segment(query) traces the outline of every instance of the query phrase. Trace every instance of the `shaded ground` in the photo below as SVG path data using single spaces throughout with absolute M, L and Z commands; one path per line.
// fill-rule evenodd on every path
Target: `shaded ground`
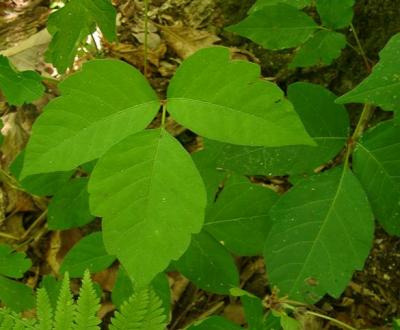
M 327 87 L 338 94 L 342 94 L 349 90 L 368 75 L 368 71 L 359 55 L 348 47 L 341 57 L 329 67 L 290 70 L 286 67 L 293 55 L 291 51 L 273 52 L 267 51 L 252 43 L 223 31 L 223 27 L 243 18 L 254 0 L 153 0 L 150 10 L 149 59 L 150 65 L 147 75 L 160 95 L 164 95 L 168 81 L 183 58 L 202 47 L 216 43 L 238 48 L 235 55 L 260 63 L 264 76 L 273 77 L 282 88 L 295 81 L 307 81 L 317 83 Z M 400 314 L 400 240 L 377 229 L 374 246 L 363 271 L 356 273 L 343 295 L 338 299 L 326 298 L 314 308 L 358 328 L 383 328 L 395 316 Z M 28 253 L 35 263 L 31 273 L 25 280 L 33 286 L 40 280 L 40 276 L 47 273 L 57 273 L 60 261 L 68 250 L 89 228 L 72 230 L 61 233 L 49 233 L 43 223 L 47 200 L 38 200 L 3 186 L 2 191 L 2 231 L 7 231 L 20 238 L 17 242 L 20 248 Z M 178 329 L 195 319 L 217 313 L 221 313 L 240 324 L 244 322 L 243 312 L 236 299 L 209 294 L 197 289 L 178 274 L 170 274 L 174 300 L 173 319 L 170 329 Z M 391 36 L 400 31 L 400 0 L 357 0 L 354 25 L 369 59 L 374 63 L 378 60 L 378 54 Z M 49 1 L 14 1 L 8 0 L 0 3 L 0 49 L 7 49 L 19 40 L 23 40 L 44 28 L 48 13 Z M 143 70 L 144 36 L 143 7 L 142 1 L 114 0 L 121 14 L 119 18 L 119 45 L 105 45 L 104 55 L 123 59 Z M 22 148 L 26 142 L 31 123 L 43 106 L 44 102 L 21 108 L 8 108 L 3 101 L 0 106 L 12 128 L 3 151 L 3 164 L 7 164 Z M 258 258 L 244 258 L 236 260 L 241 272 L 241 283 L 243 287 L 261 297 L 270 293 L 262 260 Z M 196 140 L 194 135 L 184 130 L 173 122 L 168 120 L 168 128 L 191 148 L 196 148 Z M 115 273 L 113 269 L 96 277 L 106 291 L 111 291 Z M 333 327 L 315 320 L 307 320 L 307 329 L 335 329 Z M 349 43 L 355 44 L 354 35 L 347 30 Z M 113 307 L 104 303 L 103 313 L 107 314 Z M 358 105 L 350 109 L 352 117 L 359 111 Z M 0 241 L 15 244 L 15 240 L 1 237 Z M 38 64 L 36 68 L 44 72 L 49 69 Z M 52 97 L 56 92 L 48 90 L 48 98 Z M 377 112 L 375 120 L 385 115 Z

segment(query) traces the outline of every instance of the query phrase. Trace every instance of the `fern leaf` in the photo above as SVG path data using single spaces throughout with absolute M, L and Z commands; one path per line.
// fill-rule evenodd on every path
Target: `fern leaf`
M 91 280 L 89 271 L 85 271 L 80 292 L 79 298 L 77 302 L 77 308 L 75 316 L 75 330 L 96 330 L 101 328 L 98 325 L 102 322 L 97 316 L 97 313 L 100 308 L 100 300 L 97 296 L 95 291 Z
M 152 290 L 146 289 L 138 292 L 131 296 L 130 299 L 122 304 L 120 312 L 116 312 L 115 316 L 111 321 L 110 330 L 164 330 L 166 327 L 166 317 L 163 310 L 161 300 Z
M 68 330 L 73 329 L 74 309 L 74 303 L 72 295 L 70 289 L 70 285 L 69 276 L 67 272 L 64 277 L 63 281 L 61 285 L 59 297 L 57 303 L 54 321 L 54 330 Z
M 1 310 L 0 308 L 0 330 L 23 330 L 30 329 L 34 330 L 35 329 L 33 325 L 35 321 L 25 319 L 19 314 L 12 311 L 6 308 L 2 308 Z
M 12 329 L 15 323 L 14 320 L 10 314 L 2 314 L 2 317 L 0 325 L 0 330 L 8 330 Z
M 53 322 L 53 312 L 48 294 L 47 293 L 46 289 L 42 288 L 41 288 L 37 290 L 37 317 L 39 322 L 38 323 L 36 327 L 37 330 L 52 330 Z

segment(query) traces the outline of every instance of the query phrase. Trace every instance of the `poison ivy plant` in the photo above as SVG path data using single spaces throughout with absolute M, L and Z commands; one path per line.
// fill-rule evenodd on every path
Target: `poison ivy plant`
M 39 74 L 33 71 L 27 71 L 19 72 L 12 66 L 7 57 L 0 55 L 0 90 L 4 95 L 9 104 L 19 106 L 25 103 L 30 103 L 40 98 L 44 93 L 45 89 L 43 84 L 41 83 L 42 79 Z
M 273 224 L 266 241 L 264 255 L 270 282 L 279 288 L 282 295 L 289 295 L 292 299 L 312 303 L 316 302 L 327 293 L 334 297 L 338 297 L 346 287 L 354 271 L 362 268 L 372 245 L 374 229 L 373 215 L 365 193 L 357 179 L 348 168 L 338 167 L 328 172 L 306 179 L 298 184 L 287 193 L 283 195 L 276 205 L 272 208 L 271 213 Z
M 249 11 L 247 18 L 235 25 L 228 27 L 227 30 L 236 33 L 253 41 L 268 49 L 277 50 L 298 47 L 297 51 L 290 67 L 309 67 L 317 64 L 328 65 L 340 55 L 341 51 L 346 45 L 346 35 L 333 30 L 344 28 L 352 23 L 354 0 L 316 0 L 317 11 L 324 26 L 318 26 L 316 22 L 301 9 L 311 4 L 311 1 L 303 0 L 292 1 L 284 0 L 258 0 Z
M 62 96 L 50 102 L 43 114 L 34 125 L 31 139 L 27 147 L 22 177 L 58 171 L 67 171 L 100 157 L 89 179 L 90 208 L 92 214 L 103 217 L 103 233 L 106 250 L 110 255 L 116 255 L 139 287 L 148 285 L 157 273 L 165 269 L 171 261 L 179 259 L 189 246 L 191 235 L 200 232 L 203 224 L 206 204 L 206 192 L 200 176 L 190 156 L 179 143 L 163 128 L 142 131 L 151 121 L 161 104 L 154 92 L 144 78 L 137 70 L 122 62 L 111 60 L 95 60 L 84 65 L 82 71 L 70 76 L 60 84 Z M 231 143 L 272 146 L 295 144 L 313 145 L 314 141 L 306 133 L 298 116 L 277 86 L 259 78 L 260 70 L 257 65 L 243 61 L 230 59 L 228 48 L 214 47 L 199 51 L 183 63 L 172 80 L 168 89 L 167 110 L 179 122 L 199 134 Z M 63 129 L 52 129 L 59 124 Z M 225 126 L 216 125 L 223 120 Z M 195 73 L 198 79 L 191 79 Z M 163 118 L 166 109 L 163 105 Z
M 400 68 L 400 33 L 399 33 L 392 37 L 384 48 L 380 53 L 380 61 L 373 69 L 372 73 L 354 89 L 341 97 L 336 101 L 339 103 L 368 103 L 376 105 L 387 111 L 400 111 L 400 76 L 399 72 Z
M 0 301 L 12 310 L 18 312 L 32 308 L 34 304 L 34 299 L 31 288 L 20 282 L 16 281 L 12 279 L 18 279 L 23 277 L 25 272 L 29 270 L 32 264 L 30 259 L 28 259 L 24 253 L 17 253 L 8 246 L 6 245 L 0 245 Z M 18 296 L 18 300 L 14 298 Z
M 69 0 L 64 7 L 51 14 L 48 20 L 47 29 L 53 37 L 46 53 L 46 59 L 56 67 L 60 73 L 64 73 L 73 63 L 75 57 L 79 46 L 86 38 L 91 33 L 95 31 L 97 25 L 105 37 L 110 41 L 116 40 L 116 11 L 109 0 Z

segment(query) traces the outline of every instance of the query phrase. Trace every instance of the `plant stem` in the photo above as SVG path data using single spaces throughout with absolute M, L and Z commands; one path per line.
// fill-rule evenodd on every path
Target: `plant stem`
M 165 128 L 166 118 L 166 107 L 164 103 L 162 106 L 162 110 L 161 125 L 162 128 Z
M 351 138 L 352 142 L 357 142 L 362 135 L 364 131 L 367 127 L 368 123 L 372 116 L 375 110 L 375 107 L 374 107 L 369 104 L 365 104 L 362 112 L 356 127 Z
M 358 47 L 360 51 L 360 55 L 361 55 L 364 61 L 366 67 L 368 71 L 371 71 L 371 66 L 364 50 L 361 43 L 357 33 L 353 24 L 351 22 L 350 27 L 352 32 Z
M 357 329 L 345 323 L 338 320 L 325 315 L 310 311 L 306 311 L 306 314 L 310 315 L 327 320 L 335 324 L 344 329 L 352 330 L 356 330 Z
M 147 77 L 148 61 L 148 16 L 149 4 L 149 0 L 144 0 L 145 10 L 144 8 L 145 13 L 144 20 L 144 73 L 145 77 Z

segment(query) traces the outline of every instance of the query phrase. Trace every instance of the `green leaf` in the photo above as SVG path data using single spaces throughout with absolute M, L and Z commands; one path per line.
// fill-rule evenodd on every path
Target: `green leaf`
M 0 301 L 15 312 L 20 312 L 34 307 L 35 303 L 34 296 L 31 288 L 22 283 L 0 276 Z M 18 297 L 18 299 L 15 298 Z
M 257 64 L 239 60 L 230 60 L 229 48 L 213 47 L 200 50 L 189 58 L 180 66 L 172 80 L 168 89 L 168 110 L 175 120 L 202 136 L 224 142 L 245 145 L 254 145 L 277 146 L 295 144 L 314 144 L 305 131 L 297 115 L 289 102 L 285 99 L 282 91 L 273 83 L 260 79 L 260 68 Z
M 150 289 L 144 289 L 136 293 L 127 301 L 121 306 L 121 311 L 115 313 L 115 317 L 111 321 L 112 323 L 109 328 L 111 330 L 124 330 L 128 329 L 133 330 L 164 330 L 166 327 L 166 317 L 162 305 L 161 299 Z
M 335 29 L 340 29 L 346 27 L 351 24 L 353 17 L 353 6 L 356 0 L 316 0 L 317 10 L 319 14 L 324 25 L 330 28 Z
M 53 330 L 53 309 L 48 295 L 45 288 L 40 288 L 37 290 L 36 305 L 36 311 L 38 322 L 38 324 L 35 329 L 40 330 Z
M 229 294 L 229 290 L 233 287 L 239 286 L 239 276 L 237 268 L 234 262 L 233 258 L 223 245 L 222 245 L 206 232 L 202 232 L 193 236 L 189 247 L 180 259 L 174 264 L 180 272 L 197 286 L 202 289 L 211 292 L 219 294 Z
M 242 21 L 235 25 L 229 26 L 226 30 L 236 33 L 251 40 L 267 49 L 277 50 L 299 46 L 310 38 L 318 26 L 311 17 L 296 8 L 286 4 L 280 3 L 279 4 L 270 6 L 265 6 L 258 10 L 252 13 Z
M 28 176 L 21 180 L 21 174 L 23 167 L 25 156 L 25 150 L 23 150 L 14 160 L 10 166 L 10 171 L 14 177 L 18 180 L 21 187 L 26 191 L 32 194 L 40 196 L 51 196 L 55 194 L 60 188 L 64 186 L 73 174 L 74 171 L 60 172 L 41 174 L 39 174 Z
M 68 77 L 59 86 L 62 96 L 51 101 L 46 107 L 43 114 L 39 117 L 33 126 L 32 134 L 26 150 L 25 162 L 22 177 L 34 174 L 61 171 L 71 170 L 82 164 L 98 158 L 113 145 L 128 136 L 145 128 L 152 120 L 159 108 L 159 102 L 155 93 L 140 72 L 131 66 L 121 61 L 113 60 L 94 60 L 83 65 L 83 69 L 79 72 Z
M 371 103 L 381 107 L 384 110 L 392 111 L 400 109 L 400 55 L 400 33 L 393 36 L 385 47 L 380 53 L 380 60 L 373 70 L 371 74 L 354 89 L 337 99 L 337 103 Z
M 208 143 L 208 139 L 204 141 L 204 149 L 199 151 L 192 154 L 192 158 L 204 182 L 207 191 L 208 203 L 213 203 L 214 201 L 220 185 L 223 181 L 226 176 L 226 172 L 218 169 L 217 161 L 224 146 L 224 143 Z
M 378 125 L 374 128 L 368 131 L 358 143 L 353 156 L 353 167 L 354 171 L 364 188 L 367 194 L 375 215 L 386 231 L 393 235 L 400 235 L 400 131 L 400 125 L 392 121 L 388 121 Z
M 318 85 L 307 83 L 296 83 L 289 86 L 288 95 L 308 132 L 313 138 L 318 147 L 304 146 L 290 146 L 278 148 L 248 147 L 225 145 L 220 153 L 218 161 L 218 167 L 246 175 L 251 174 L 274 176 L 300 174 L 309 172 L 335 157 L 344 146 L 348 136 L 349 128 L 349 119 L 345 108 L 334 103 L 336 96 L 328 90 Z
M 63 230 L 82 226 L 92 221 L 95 218 L 90 214 L 89 205 L 89 196 L 87 190 L 88 178 L 75 178 L 62 186 L 52 199 L 48 207 L 48 226 L 50 230 Z M 65 212 L 67 208 L 69 212 Z
M 221 193 L 220 193 L 216 202 L 207 208 L 206 217 L 206 221 L 204 228 L 214 236 L 218 241 L 222 241 L 226 248 L 236 254 L 242 256 L 249 256 L 262 254 L 264 243 L 271 227 L 271 223 L 268 214 L 271 208 L 278 198 L 277 194 L 271 190 L 258 185 L 252 184 L 246 177 L 234 177 L 229 179 Z
M 282 327 L 283 330 L 301 330 L 302 327 L 301 326 L 300 322 L 293 318 L 287 315 L 286 313 L 282 312 L 272 311 L 272 314 L 275 316 L 280 318 L 280 323 Z
M 241 330 L 242 328 L 234 323 L 231 322 L 222 317 L 218 316 L 212 316 L 187 328 L 187 330 Z
M 54 64 L 60 73 L 62 73 L 73 64 L 77 49 L 90 33 L 94 32 L 95 25 L 98 25 L 105 37 L 110 41 L 116 40 L 116 11 L 109 0 L 70 0 L 64 7 L 50 15 L 48 22 L 48 29 L 53 37 L 46 54 L 46 60 Z
M 19 106 L 25 103 L 30 103 L 40 98 L 44 93 L 45 89 L 41 82 L 41 78 L 39 74 L 33 71 L 27 71 L 19 72 L 12 67 L 7 57 L 0 55 L 0 90 L 6 98 L 9 104 Z
M 118 308 L 127 300 L 134 294 L 134 285 L 131 279 L 124 268 L 120 267 L 118 271 L 117 278 L 113 289 L 111 295 L 112 303 Z M 161 300 L 166 315 L 169 315 L 171 307 L 171 294 L 169 285 L 168 278 L 165 273 L 159 273 L 153 280 L 150 285 L 150 286 Z
M 199 232 L 203 224 L 206 201 L 206 192 L 200 176 L 189 155 L 176 139 L 162 129 L 154 129 L 141 132 L 131 136 L 112 147 L 98 162 L 89 181 L 90 204 L 94 214 L 103 217 L 103 232 L 105 245 L 108 252 L 116 255 L 139 287 L 149 284 L 156 274 L 165 269 L 171 260 L 177 260 L 189 246 L 191 234 Z
M 9 276 L 7 277 L 19 278 L 23 277 L 24 273 L 29 270 L 32 264 L 31 260 L 26 257 L 25 253 L 18 253 L 12 250 L 9 246 L 5 245 L 0 245 L 0 275 Z
M 281 198 L 271 211 L 271 216 L 274 222 L 266 242 L 264 255 L 270 282 L 279 288 L 281 295 L 288 295 L 290 299 L 312 303 L 317 301 L 327 293 L 336 298 L 341 294 L 350 280 L 353 272 L 362 268 L 372 245 L 374 230 L 374 218 L 365 193 L 360 184 L 350 170 L 346 168 L 336 168 L 320 175 L 313 176 L 303 181 L 293 188 Z
M 246 294 L 241 296 L 241 301 L 243 306 L 246 319 L 249 329 L 254 330 L 259 329 L 261 330 L 265 329 L 264 316 L 264 308 L 261 300 L 257 297 Z
M 103 270 L 107 268 L 115 261 L 115 257 L 108 254 L 105 249 L 101 232 L 96 232 L 86 236 L 73 246 L 71 250 L 67 254 L 64 259 L 60 271 L 61 273 L 68 272 L 71 277 L 83 277 L 85 270 L 89 270 L 92 274 Z
M 334 59 L 340 56 L 342 50 L 346 45 L 346 38 L 343 34 L 333 31 L 323 30 L 317 32 L 298 49 L 294 58 L 289 67 L 293 68 L 296 67 L 309 67 L 315 65 L 328 65 L 332 63 Z
M 281 3 L 293 6 L 294 7 L 301 9 L 309 5 L 310 5 L 312 0 L 258 0 L 250 9 L 247 14 L 251 14 L 267 6 L 280 4 Z
M 82 285 L 79 293 L 79 297 L 76 304 L 75 325 L 74 329 L 79 330 L 95 330 L 100 329 L 99 325 L 102 321 L 98 318 L 97 314 L 100 308 L 100 300 L 97 295 L 90 277 L 90 274 L 88 270 L 86 270 L 82 281 Z
M 394 320 L 393 323 L 393 329 L 396 330 L 400 330 L 400 319 L 396 319 L 398 320 Z
M 68 273 L 66 273 L 61 284 L 60 293 L 58 297 L 57 304 L 55 312 L 54 321 L 54 330 L 61 330 L 70 329 L 74 319 L 75 306 L 73 301 L 73 297 L 70 288 L 70 284 L 69 277 Z

